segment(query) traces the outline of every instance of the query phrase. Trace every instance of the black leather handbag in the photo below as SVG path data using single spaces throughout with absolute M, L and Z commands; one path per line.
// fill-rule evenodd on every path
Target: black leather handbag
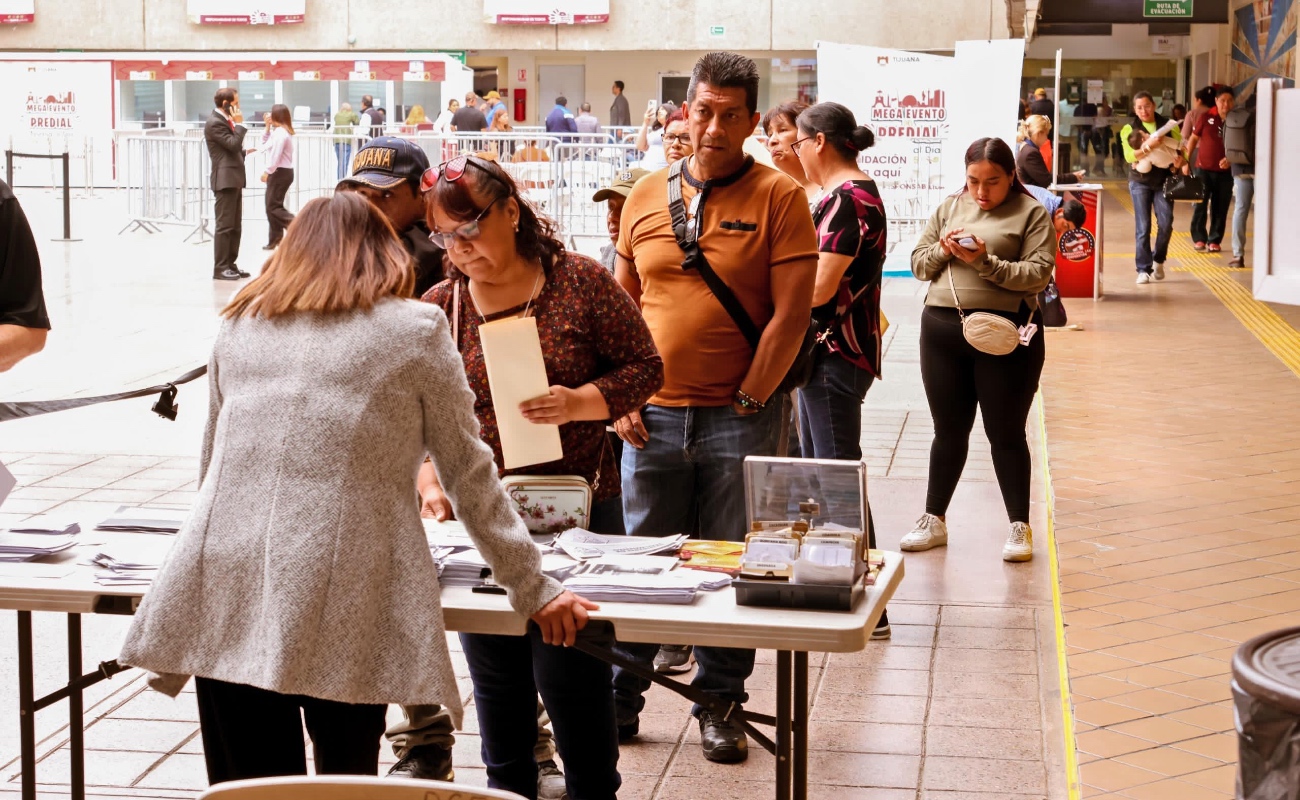
M 1166 199 L 1173 202 L 1181 201 L 1198 202 L 1202 201 L 1205 196 L 1204 184 L 1200 177 L 1195 175 L 1186 175 L 1179 173 L 1173 173 L 1166 180 L 1163 187 L 1163 193 Z

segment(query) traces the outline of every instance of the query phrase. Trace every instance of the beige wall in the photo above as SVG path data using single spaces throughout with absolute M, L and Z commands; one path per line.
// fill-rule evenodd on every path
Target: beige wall
M 415 5 L 407 0 L 307 0 L 305 23 L 285 26 L 197 26 L 186 21 L 185 0 L 37 0 L 35 23 L 0 28 L 0 50 L 234 50 L 362 51 L 424 49 L 606 51 L 801 50 L 813 50 L 817 39 L 901 48 L 949 50 L 956 40 L 989 36 L 991 15 L 993 38 L 1007 38 L 1005 0 L 855 0 L 838 4 L 813 4 L 797 0 L 611 0 L 611 22 L 603 25 L 562 27 L 540 26 L 500 26 L 484 23 L 482 0 L 444 0 Z M 713 25 L 726 29 L 721 37 L 709 34 Z

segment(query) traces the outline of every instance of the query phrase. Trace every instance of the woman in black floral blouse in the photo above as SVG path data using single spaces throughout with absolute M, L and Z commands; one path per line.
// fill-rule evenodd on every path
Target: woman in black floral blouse
M 521 404 L 524 415 L 534 423 L 559 425 L 564 456 L 560 461 L 526 467 L 526 473 L 583 475 L 594 488 L 590 530 L 607 533 L 623 533 L 620 480 L 605 434 L 605 423 L 642 406 L 663 382 L 663 364 L 638 308 L 605 268 L 590 258 L 566 252 L 549 220 L 536 214 L 508 174 L 492 161 L 464 155 L 430 171 L 425 180 L 431 238 L 446 251 L 452 277 L 431 289 L 422 299 L 440 305 L 450 319 L 458 320 L 455 331 L 485 439 L 502 465 L 501 447 L 478 330 L 483 322 L 531 314 L 537 321 L 550 388 L 548 395 Z M 543 645 L 535 627 L 525 636 L 461 635 L 472 677 L 490 786 L 530 796 L 537 784 L 535 707 L 528 701 L 539 689 L 554 726 L 571 800 L 614 798 L 619 783 L 610 666 L 574 650 Z M 428 464 L 419 481 L 424 510 L 446 519 L 451 510 Z

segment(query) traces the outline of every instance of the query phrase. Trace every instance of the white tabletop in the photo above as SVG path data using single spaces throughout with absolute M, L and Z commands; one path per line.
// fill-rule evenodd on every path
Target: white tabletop
M 735 605 L 734 589 L 698 593 L 696 601 L 688 605 L 620 603 L 605 602 L 591 617 L 612 622 L 619 640 L 821 652 L 851 652 L 863 649 L 886 603 L 901 582 L 904 572 L 902 555 L 886 551 L 884 568 L 853 611 L 819 611 Z M 92 532 L 83 535 L 84 544 L 54 558 L 23 564 L 0 564 L 0 609 L 93 614 L 99 597 L 118 596 L 139 600 L 148 587 L 138 586 L 104 587 L 94 582 L 95 567 L 81 564 L 93 554 L 94 544 L 113 541 L 117 537 L 155 535 Z M 511 609 L 504 595 L 473 593 L 468 587 L 448 587 L 441 594 L 446 630 L 474 633 L 521 634 L 526 621 Z

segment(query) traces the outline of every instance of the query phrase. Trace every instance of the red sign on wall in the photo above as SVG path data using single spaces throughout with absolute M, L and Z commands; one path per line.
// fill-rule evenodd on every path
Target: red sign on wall
M 34 0 L 0 0 L 0 24 L 21 24 L 34 22 Z
M 161 61 L 114 61 L 114 75 L 119 80 L 133 80 L 144 74 L 152 73 L 152 80 L 241 80 L 241 74 L 258 73 L 261 80 L 301 80 L 305 74 L 317 80 L 349 80 L 356 66 L 355 60 L 339 61 L 231 61 L 199 60 L 187 61 L 169 60 L 166 64 Z M 374 80 L 404 80 L 411 61 L 372 61 L 368 64 Z M 425 61 L 425 68 L 429 81 L 440 82 L 446 80 L 446 64 L 441 61 Z

